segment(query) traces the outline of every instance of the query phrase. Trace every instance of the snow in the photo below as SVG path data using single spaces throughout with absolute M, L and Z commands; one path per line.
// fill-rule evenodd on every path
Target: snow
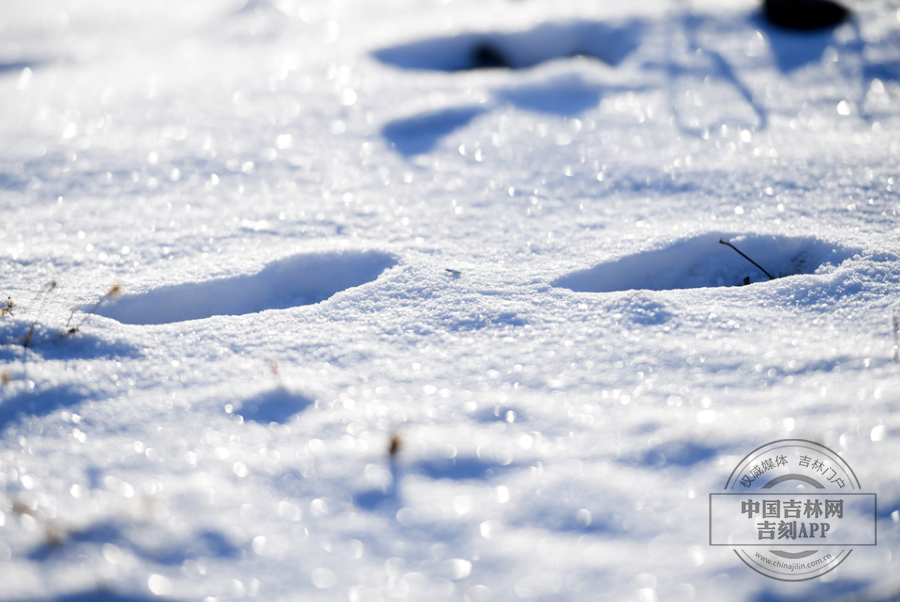
M 765 23 L 751 2 L 425 0 L 51 1 L 4 3 L 0 25 L 0 298 L 13 301 L 0 322 L 0 468 L 0 601 L 411 600 L 888 600 L 900 591 L 893 559 L 900 543 L 899 366 L 893 359 L 900 273 L 896 190 L 900 183 L 900 16 L 896 2 L 854 3 L 854 19 L 826 32 L 788 33 Z M 728 548 L 709 546 L 709 493 L 721 491 L 740 458 L 766 442 L 788 438 L 815 440 L 841 453 L 867 492 L 878 493 L 878 546 L 860 547 L 833 573 L 806 583 L 777 583 L 748 570 Z M 730 242 L 776 278 L 772 280 L 719 240 Z

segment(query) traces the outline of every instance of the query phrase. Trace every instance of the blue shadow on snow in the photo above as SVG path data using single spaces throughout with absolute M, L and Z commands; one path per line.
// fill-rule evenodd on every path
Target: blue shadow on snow
M 708 15 L 700 15 L 686 10 L 682 16 L 682 28 L 686 35 L 689 47 L 693 52 L 695 57 L 702 57 L 709 63 L 704 67 L 686 67 L 673 63 L 663 66 L 671 79 L 681 75 L 694 75 L 698 77 L 711 75 L 725 81 L 756 114 L 757 124 L 746 124 L 760 130 L 765 130 L 768 124 L 768 113 L 765 106 L 755 101 L 753 92 L 737 74 L 732 66 L 717 49 L 705 46 L 701 43 L 701 32 L 708 27 L 726 31 L 734 29 L 733 25 Z M 670 98 L 670 105 L 679 122 L 681 121 L 681 113 L 676 107 L 674 102 Z M 682 131 L 690 132 L 692 129 L 681 124 Z M 670 94 L 675 93 L 670 84 Z
M 889 61 L 878 63 L 867 63 L 864 69 L 864 78 L 866 82 L 870 82 L 875 79 L 879 79 L 883 82 L 895 82 L 900 81 L 900 61 Z
M 44 359 L 53 360 L 133 357 L 141 356 L 138 349 L 131 345 L 120 341 L 107 341 L 91 333 L 91 328 L 100 328 L 93 325 L 89 316 L 78 332 L 65 336 L 62 329 L 50 328 L 37 322 L 28 342 L 28 351 Z M 0 326 L 0 343 L 8 343 L 0 346 L 0 359 L 8 358 L 8 362 L 23 359 L 23 343 L 31 328 L 32 321 L 16 318 L 12 320 L 5 319 Z M 82 318 L 76 314 L 76 318 L 79 322 Z
M 419 473 L 434 479 L 466 480 L 471 479 L 485 479 L 495 476 L 498 472 L 511 469 L 514 465 L 505 465 L 475 457 L 457 457 L 455 458 L 440 458 L 421 461 L 412 466 L 412 471 Z
M 864 599 L 870 602 L 894 602 L 898 599 L 896 591 L 891 594 L 882 596 L 857 598 L 851 594 L 859 593 L 872 586 L 872 582 L 854 579 L 836 579 L 825 584 L 820 580 L 808 581 L 809 587 L 803 592 L 796 595 L 786 595 L 782 592 L 777 592 L 770 590 L 764 590 L 752 598 L 752 602 L 819 602 L 830 600 Z
M 389 143 L 401 154 L 405 156 L 413 156 L 428 152 L 437 145 L 441 138 L 466 125 L 476 117 L 485 112 L 485 108 L 475 107 L 460 107 L 447 109 L 423 114 L 390 122 L 383 127 L 382 133 Z
M 832 45 L 837 45 L 834 34 L 838 26 L 834 26 L 822 29 L 803 31 L 785 29 L 771 23 L 761 11 L 755 11 L 748 19 L 749 25 L 763 32 L 770 43 L 777 67 L 786 75 L 810 64 L 821 61 L 826 49 Z
M 900 499 L 894 499 L 893 501 L 885 502 L 883 497 L 881 501 L 878 505 L 877 520 L 893 521 L 892 513 L 896 511 L 900 510 Z
M 382 509 L 390 511 L 395 511 L 401 507 L 400 483 L 403 473 L 397 461 L 392 458 L 388 461 L 392 480 L 386 488 L 377 488 L 363 491 L 353 495 L 353 503 L 358 507 L 370 511 Z
M 510 525 L 526 529 L 538 528 L 557 533 L 578 533 L 586 535 L 596 535 L 611 536 L 625 533 L 620 521 L 616 521 L 612 514 L 606 515 L 594 515 L 589 525 L 578 521 L 574 509 L 570 508 L 561 509 L 555 505 L 549 508 L 535 509 L 527 515 L 510 522 Z
M 4 432 L 7 428 L 28 418 L 35 418 L 47 416 L 59 410 L 75 406 L 87 399 L 86 393 L 78 388 L 66 385 L 45 388 L 33 391 L 24 391 L 8 397 L 0 397 L 0 433 Z
M 577 76 L 556 77 L 548 81 L 499 91 L 495 94 L 501 101 L 505 101 L 523 109 L 566 116 L 576 115 L 594 107 L 598 106 L 604 87 L 586 82 Z
M 233 544 L 223 534 L 210 530 L 202 530 L 195 533 L 185 540 L 177 538 L 175 535 L 159 526 L 135 523 L 123 525 L 108 520 L 93 524 L 85 528 L 67 533 L 61 544 L 52 545 L 42 544 L 28 555 L 29 560 L 44 561 L 54 557 L 80 554 L 78 544 L 97 545 L 111 543 L 121 548 L 130 550 L 137 556 L 145 560 L 169 566 L 180 565 L 186 560 L 204 556 L 214 558 L 234 559 L 241 557 L 241 549 Z
M 43 60 L 24 60 L 20 61 L 0 62 L 0 77 L 9 74 L 16 74 L 27 68 L 34 70 L 49 63 L 51 61 Z
M 293 393 L 282 387 L 279 387 L 243 401 L 240 407 L 235 411 L 245 419 L 264 424 L 274 423 L 285 424 L 294 416 L 313 404 L 314 401 L 302 395 Z
M 644 452 L 634 463 L 645 467 L 660 468 L 667 466 L 673 466 L 688 468 L 714 459 L 723 450 L 689 441 L 668 441 Z
M 160 596 L 149 597 L 134 593 L 122 593 L 116 592 L 106 589 L 98 588 L 98 589 L 66 594 L 45 598 L 19 598 L 20 602 L 148 602 L 171 601 L 174 599 Z

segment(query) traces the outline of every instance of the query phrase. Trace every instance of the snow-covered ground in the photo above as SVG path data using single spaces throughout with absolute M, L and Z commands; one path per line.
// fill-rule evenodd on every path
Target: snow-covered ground
M 0 347 L 0 600 L 59 601 L 389 600 L 894 600 L 900 593 L 895 553 L 900 552 L 900 365 L 894 362 L 892 314 L 900 301 L 900 14 L 897 1 L 858 1 L 853 20 L 825 33 L 790 34 L 764 23 L 754 2 L 526 0 L 158 0 L 3 0 L 0 5 L 0 295 L 14 304 L 0 319 Z M 751 572 L 727 547 L 709 547 L 708 493 L 721 490 L 738 461 L 759 445 L 785 437 L 814 440 L 842 453 L 866 491 L 878 493 L 878 547 L 861 548 L 824 579 L 781 583 Z M 773 281 L 718 240 L 728 240 L 778 278 Z

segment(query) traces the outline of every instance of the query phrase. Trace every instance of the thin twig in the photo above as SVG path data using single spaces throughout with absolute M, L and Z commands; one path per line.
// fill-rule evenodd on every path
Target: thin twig
M 388 452 L 389 457 L 392 459 L 396 458 L 400 451 L 402 447 L 402 440 L 400 435 L 398 432 L 394 432 L 391 436 L 389 443 Z
M 758 264 L 738 249 L 732 244 L 721 239 L 720 240 L 720 244 L 723 244 L 729 246 L 755 266 L 763 272 L 771 280 L 776 279 L 763 268 Z
M 41 297 L 41 304 L 38 313 L 24 342 L 22 347 L 27 347 L 37 323 L 41 318 L 43 314 L 49 294 L 54 291 L 57 285 L 56 281 L 51 281 L 41 287 L 36 296 L 35 300 L 39 297 Z
M 43 298 L 38 312 L 29 329 L 28 333 L 23 336 L 5 342 L 4 345 L 15 344 L 22 340 L 22 348 L 27 348 L 33 335 L 37 324 L 41 318 L 46 304 L 47 298 L 51 292 L 55 289 L 57 285 L 55 281 L 51 281 L 40 288 L 32 303 L 39 298 Z M 10 310 L 14 305 L 11 299 L 8 299 L 6 305 L 7 309 Z M 12 311 L 7 311 L 8 314 L 12 315 Z
M 285 386 L 280 373 L 278 364 L 276 360 L 268 357 L 267 362 L 272 373 L 276 381 L 278 388 L 283 389 L 285 388 Z
M 77 311 L 77 307 L 73 307 L 70 311 L 70 315 L 66 323 L 64 328 L 67 330 L 69 329 L 71 321 Z
M 39 318 L 40 317 L 46 304 L 48 294 L 54 291 L 58 284 L 54 281 L 50 281 L 42 286 L 37 293 L 33 302 L 37 300 L 37 298 L 42 297 L 42 303 L 38 313 Z
M 63 333 L 63 337 L 73 334 L 78 331 L 80 327 L 84 325 L 97 310 L 107 301 L 121 297 L 123 293 L 121 286 L 118 284 L 114 284 L 106 294 L 102 296 L 94 306 L 90 310 L 86 312 L 84 317 L 73 327 L 68 327 L 72 317 L 71 315 L 66 325 L 67 330 Z M 74 315 L 75 310 L 71 313 Z
M 36 326 L 36 321 L 31 326 L 28 333 L 25 335 L 24 340 L 22 344 L 23 348 L 27 348 L 33 334 Z

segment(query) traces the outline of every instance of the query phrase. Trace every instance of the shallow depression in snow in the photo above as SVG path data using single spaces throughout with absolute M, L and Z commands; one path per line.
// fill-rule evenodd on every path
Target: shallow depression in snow
M 145 325 L 171 323 L 206 318 L 217 315 L 240 315 L 272 309 L 283 309 L 320 302 L 341 291 L 373 281 L 386 269 L 397 263 L 392 255 L 375 251 L 359 252 L 332 252 L 296 255 L 270 263 L 263 270 L 256 274 L 162 287 L 143 294 L 125 297 L 100 309 L 97 313 L 124 323 Z
M 739 286 L 746 283 L 752 284 L 770 280 L 762 271 L 719 240 L 731 242 L 775 278 L 812 273 L 825 264 L 838 265 L 857 251 L 811 237 L 790 237 L 770 235 L 739 235 L 715 232 L 678 241 L 658 250 L 647 251 L 615 260 L 601 263 L 591 268 L 570 273 L 555 280 L 552 284 L 578 292 L 612 292 L 638 289 L 647 290 L 667 290 L 731 286 Z

